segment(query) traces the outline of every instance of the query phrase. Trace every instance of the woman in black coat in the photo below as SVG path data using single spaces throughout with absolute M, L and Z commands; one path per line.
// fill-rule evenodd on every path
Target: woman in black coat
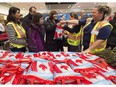
M 109 21 L 112 25 L 113 26 L 113 30 L 112 30 L 109 38 L 107 44 L 107 48 L 110 47 L 111 47 L 112 50 L 115 46 L 116 48 L 116 11 L 114 14 L 113 20 Z
M 56 30 L 56 24 L 60 21 L 58 20 L 57 19 L 57 12 L 55 11 L 51 11 L 50 14 L 49 18 L 46 19 L 44 23 L 44 26 L 46 30 L 46 45 L 47 51 L 56 51 L 63 50 L 62 41 L 61 39 L 61 41 L 59 40 L 52 39 L 54 38 L 55 28 Z

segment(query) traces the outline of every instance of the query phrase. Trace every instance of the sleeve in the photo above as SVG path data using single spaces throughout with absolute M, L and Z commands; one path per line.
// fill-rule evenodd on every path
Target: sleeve
M 108 38 L 110 35 L 111 31 L 111 27 L 109 25 L 107 26 L 106 26 L 100 29 L 100 30 L 97 36 L 97 39 L 101 39 L 104 40 L 108 39 Z
M 28 24 L 26 20 L 23 20 L 22 23 L 22 27 L 26 30 L 27 30 L 29 25 Z
M 4 26 L 0 23 L 0 31 L 4 32 L 5 30 Z
M 83 20 L 79 20 L 79 25 L 85 25 L 86 24 L 86 20 L 88 19 L 81 19 Z
M 70 33 L 79 32 L 80 31 L 80 27 L 78 26 L 74 26 L 73 28 L 69 28 L 66 24 L 64 27 L 65 31 L 66 30 L 70 32 Z
M 50 23 L 50 21 L 45 21 L 44 24 L 44 26 L 46 30 L 46 32 L 54 32 L 54 28 L 57 26 L 55 25 L 52 26 Z
M 10 42 L 15 44 L 26 45 L 26 38 L 18 38 L 16 37 L 17 35 L 15 31 L 15 30 L 12 25 L 7 25 L 6 27 L 6 31 L 8 35 Z
M 32 28 L 30 28 L 27 30 L 28 40 L 29 50 L 33 52 L 38 52 L 37 45 L 35 38 L 36 33 L 34 32 L 36 31 L 32 30 Z

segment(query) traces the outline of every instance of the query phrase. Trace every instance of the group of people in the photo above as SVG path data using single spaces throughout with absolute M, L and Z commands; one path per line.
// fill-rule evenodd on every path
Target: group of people
M 9 13 L 7 17 L 6 31 L 8 35 L 10 43 L 10 47 L 11 51 L 15 52 L 18 51 L 26 52 L 26 51 L 28 47 L 29 52 L 49 51 L 63 51 L 64 42 L 68 48 L 68 51 L 75 52 L 81 51 L 84 53 L 92 52 L 93 53 L 99 51 L 104 50 L 106 46 L 108 37 L 110 36 L 111 31 L 113 27 L 112 26 L 109 22 L 105 20 L 105 17 L 111 13 L 110 8 L 107 6 L 99 6 L 95 7 L 92 11 L 93 16 L 92 18 L 78 19 L 78 17 L 76 13 L 75 12 L 71 12 L 70 15 L 70 20 L 58 20 L 57 17 L 57 12 L 55 11 L 51 11 L 48 18 L 44 21 L 43 19 L 43 15 L 40 13 L 36 12 L 36 7 L 32 6 L 29 10 L 29 14 L 24 17 L 23 19 L 21 18 L 20 9 L 16 7 L 12 7 L 9 9 Z M 64 34 L 68 35 L 66 36 L 68 37 L 61 39 L 63 40 L 54 39 L 54 35 L 56 27 L 57 26 L 59 26 L 63 28 L 64 30 Z

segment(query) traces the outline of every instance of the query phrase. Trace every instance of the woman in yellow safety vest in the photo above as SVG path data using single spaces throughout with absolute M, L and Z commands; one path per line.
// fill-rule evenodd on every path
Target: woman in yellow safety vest
M 23 27 L 19 24 L 20 16 L 20 9 L 16 7 L 12 7 L 9 9 L 9 13 L 7 17 L 6 31 L 8 35 L 10 44 L 10 47 L 11 51 L 16 52 L 25 52 L 26 50 L 26 48 L 27 44 L 25 31 Z
M 112 26 L 109 22 L 105 20 L 105 17 L 111 13 L 111 9 L 107 6 L 96 6 L 92 11 L 92 16 L 94 17 L 90 18 L 81 20 L 73 20 L 61 21 L 61 23 L 73 23 L 79 25 L 84 25 L 83 30 L 83 43 L 84 51 L 81 53 L 89 53 L 89 52 L 93 53 L 104 50 L 106 46 L 107 39 L 109 36 L 111 32 Z
M 80 39 L 80 26 L 79 25 L 71 24 L 64 24 L 66 25 L 61 25 L 61 27 L 64 27 L 62 28 L 66 30 L 63 32 L 67 34 L 68 51 L 73 52 L 78 52 L 79 51 Z M 76 12 L 71 12 L 70 15 L 70 20 L 78 20 L 78 16 Z M 60 23 L 59 22 L 59 24 L 60 24 Z

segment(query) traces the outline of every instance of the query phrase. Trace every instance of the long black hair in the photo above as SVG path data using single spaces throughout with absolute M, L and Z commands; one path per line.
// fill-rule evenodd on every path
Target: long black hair
M 42 19 L 43 15 L 40 13 L 35 13 L 32 18 L 32 23 L 34 24 L 38 24 L 38 23 L 41 17 Z
M 16 19 L 13 15 L 18 11 L 20 11 L 20 9 L 16 7 L 12 7 L 9 9 L 9 13 L 7 17 L 7 24 L 8 22 L 12 22 L 16 23 Z
M 55 11 L 51 11 L 49 17 L 52 21 L 53 17 L 53 15 L 58 13 Z

